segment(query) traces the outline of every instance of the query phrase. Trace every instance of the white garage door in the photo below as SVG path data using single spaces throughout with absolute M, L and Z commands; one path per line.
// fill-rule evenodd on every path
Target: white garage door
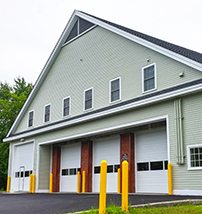
M 34 143 L 26 143 L 28 144 L 18 145 L 14 146 L 14 157 L 12 166 L 13 166 L 11 182 L 11 190 L 12 192 L 17 191 L 29 191 L 29 176 L 32 172 L 33 168 L 33 161 L 34 147 Z
M 61 167 L 60 186 L 60 191 L 63 192 L 76 192 L 77 190 L 77 173 L 79 169 L 80 171 L 80 162 L 81 144 L 79 143 L 75 143 L 77 144 L 73 144 L 62 146 L 61 149 Z
M 137 188 L 137 192 L 146 193 L 168 193 L 167 184 L 167 180 L 168 182 L 167 175 L 167 145 L 166 130 L 161 130 L 159 131 L 155 131 L 146 133 L 136 134 L 136 162 Z
M 93 147 L 93 192 L 99 192 L 100 190 L 100 164 L 102 160 L 106 160 L 108 165 L 107 172 L 107 192 L 117 192 L 117 170 L 119 166 L 120 160 L 120 139 L 119 135 L 114 137 L 108 138 L 102 138 L 95 141 Z

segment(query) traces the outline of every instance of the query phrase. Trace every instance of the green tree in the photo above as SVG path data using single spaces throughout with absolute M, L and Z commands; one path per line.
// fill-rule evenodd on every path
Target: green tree
M 6 185 L 7 174 L 8 160 L 9 146 L 7 143 L 3 143 L 3 140 L 6 136 L 17 116 L 28 96 L 33 86 L 29 83 L 26 83 L 25 79 L 23 78 L 18 77 L 17 79 L 14 79 L 14 84 L 15 85 L 11 86 L 7 83 L 0 83 L 0 189 L 5 189 Z

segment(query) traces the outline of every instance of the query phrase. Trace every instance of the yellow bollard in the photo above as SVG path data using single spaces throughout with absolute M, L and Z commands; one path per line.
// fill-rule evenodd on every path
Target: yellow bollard
M 101 164 L 100 177 L 100 186 L 99 203 L 99 214 L 105 214 L 106 210 L 106 193 L 107 177 L 107 162 L 106 160 L 102 160 Z
M 83 171 L 82 174 L 82 193 L 86 193 L 85 192 L 86 187 L 85 189 L 86 182 L 86 178 L 85 171 Z
M 49 192 L 52 193 L 53 191 L 53 175 L 54 174 L 50 173 L 49 184 Z
M 36 178 L 35 174 L 32 174 L 32 185 L 31 192 L 34 193 L 35 193 L 36 179 Z
M 121 191 L 120 188 L 121 190 L 121 175 L 120 168 L 118 168 L 117 177 L 118 175 L 118 187 L 117 191 L 120 195 Z
M 10 180 L 11 180 L 10 176 L 7 176 L 7 183 L 6 192 L 10 192 Z
M 81 175 L 79 170 L 77 173 L 77 193 L 80 193 L 81 191 Z
M 29 191 L 31 194 L 32 190 L 32 174 L 30 174 L 29 177 Z
M 127 212 L 128 210 L 128 163 L 125 159 L 122 163 L 122 211 L 123 211 Z
M 172 164 L 170 163 L 168 163 L 168 195 L 172 195 L 173 194 L 173 190 L 172 177 L 173 177 L 172 174 Z

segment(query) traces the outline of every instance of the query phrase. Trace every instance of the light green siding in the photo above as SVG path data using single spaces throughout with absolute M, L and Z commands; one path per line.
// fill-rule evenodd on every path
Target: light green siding
M 42 145 L 44 146 L 39 146 L 39 162 L 38 177 L 38 189 L 41 190 L 48 190 L 49 188 L 49 179 L 50 173 L 51 161 L 50 163 L 51 157 L 51 146 L 49 145 Z
M 179 166 L 181 165 L 176 165 L 176 160 L 174 154 L 176 147 L 175 149 L 174 143 L 176 142 L 170 142 L 173 144 L 173 148 L 172 155 L 173 153 L 174 173 L 174 188 L 180 190 L 186 189 L 197 190 L 202 190 L 202 184 L 201 186 L 202 176 L 202 170 L 186 170 L 188 169 L 187 160 L 187 145 L 202 144 L 202 93 L 197 94 L 189 96 L 182 99 L 183 117 L 184 117 L 183 121 L 184 129 L 184 139 L 185 161 L 185 165 Z
M 143 95 L 142 92 L 142 67 L 152 63 L 156 63 L 157 73 L 157 90 L 159 90 L 180 84 L 189 81 L 197 79 L 202 77 L 200 72 L 169 58 L 117 35 L 100 27 L 99 26 L 87 33 L 69 44 L 63 47 L 59 55 L 29 108 L 27 111 L 34 110 L 34 127 L 43 125 L 44 113 L 44 106 L 51 103 L 51 121 L 57 121 L 62 119 L 62 101 L 64 97 L 71 96 L 71 116 L 73 116 L 84 113 L 83 108 L 83 93 L 86 88 L 94 87 L 94 109 L 98 109 L 109 105 L 109 81 L 114 78 L 121 77 L 122 89 L 122 100 L 126 100 Z M 27 130 L 28 111 L 18 127 L 16 132 Z M 183 78 L 178 77 L 181 72 L 185 74 Z M 148 64 L 147 59 L 151 59 Z

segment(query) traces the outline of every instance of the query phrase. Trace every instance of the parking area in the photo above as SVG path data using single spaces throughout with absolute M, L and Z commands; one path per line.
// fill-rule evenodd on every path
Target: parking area
M 58 193 L 54 194 L 46 194 L 0 194 L 0 213 L 3 214 L 29 214 L 57 214 L 72 213 L 77 211 L 86 210 L 92 208 L 98 208 L 98 203 L 99 194 L 62 194 Z M 138 195 L 134 194 L 129 196 L 129 204 L 133 205 L 146 204 L 150 203 L 170 201 L 181 200 L 194 199 L 198 199 L 202 200 L 202 196 L 179 196 L 157 195 Z M 117 194 L 107 194 L 107 205 L 112 204 L 121 205 L 121 196 Z

